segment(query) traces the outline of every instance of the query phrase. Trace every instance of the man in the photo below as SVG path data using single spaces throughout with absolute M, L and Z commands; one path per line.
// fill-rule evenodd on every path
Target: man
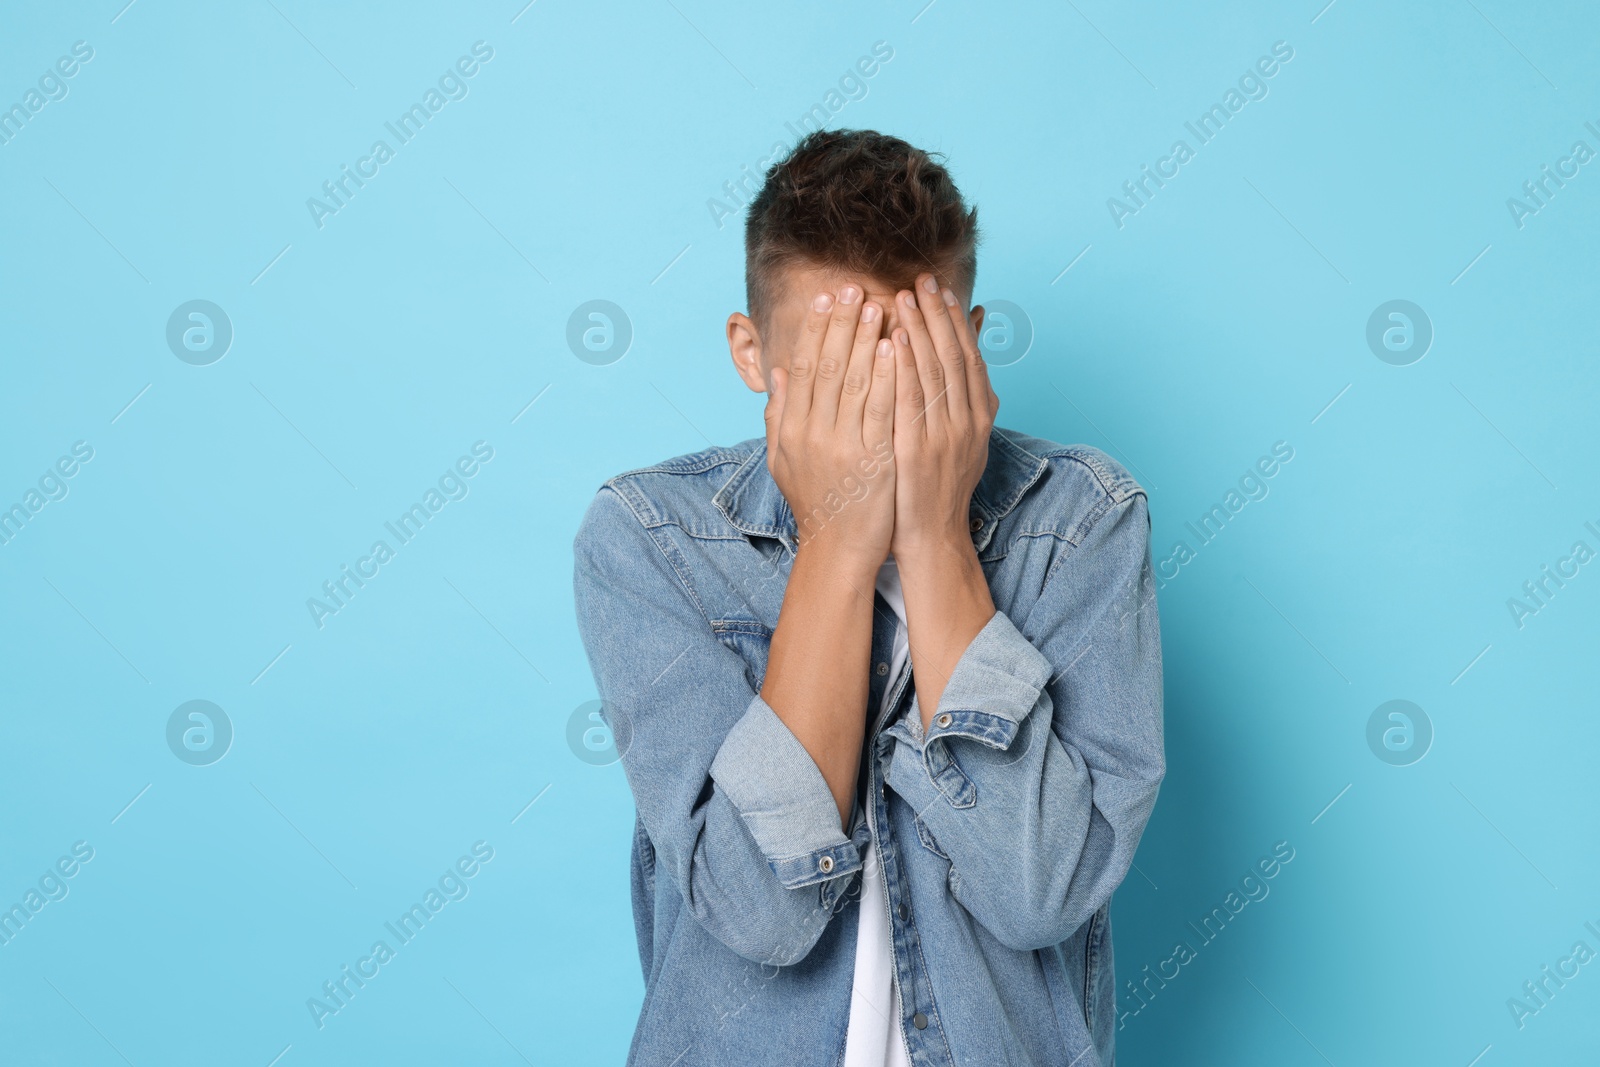
M 868 131 L 818 131 L 770 170 L 746 220 L 748 314 L 731 314 L 726 331 L 735 369 L 750 389 L 768 393 L 765 436 L 668 460 L 609 479 L 590 506 L 574 543 L 578 624 L 638 811 L 632 861 L 633 908 L 646 992 L 629 1065 L 1111 1065 L 1116 1014 L 1108 902 L 1128 869 L 1163 776 L 1161 662 L 1145 493 L 1119 464 L 1094 448 L 1058 444 L 993 426 L 998 403 L 977 343 L 984 310 L 968 307 L 976 271 L 977 224 L 943 166 L 902 140 Z

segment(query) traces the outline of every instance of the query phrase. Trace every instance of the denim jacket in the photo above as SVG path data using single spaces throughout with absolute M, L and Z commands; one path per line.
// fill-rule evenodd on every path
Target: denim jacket
M 646 993 L 627 1062 L 630 1067 L 838 1066 L 845 1046 L 860 907 L 887 907 L 906 1046 L 917 1067 L 1111 1067 L 1116 1017 L 1109 902 L 1128 869 L 1164 776 L 1161 661 L 1146 494 L 1121 465 L 1091 446 L 1064 446 L 996 426 L 970 509 L 972 538 L 997 610 L 959 659 L 925 737 L 910 673 L 903 674 L 886 713 L 870 716 L 848 834 L 826 782 L 808 753 L 759 694 L 795 546 L 796 520 L 769 472 L 764 438 L 701 451 L 621 474 L 603 483 L 574 538 L 576 611 L 582 638 L 637 811 L 631 858 L 632 902 Z M 896 619 L 876 595 L 868 708 L 880 708 Z M 888 899 L 860 899 L 862 854 L 876 846 Z

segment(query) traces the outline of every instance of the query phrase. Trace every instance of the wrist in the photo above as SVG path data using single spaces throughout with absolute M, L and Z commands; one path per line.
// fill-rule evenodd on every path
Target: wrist
M 893 546 L 893 552 L 900 567 L 967 565 L 977 563 L 976 549 L 972 541 L 971 529 L 964 523 L 949 523 L 942 526 L 913 533 L 908 532 L 897 537 Z
M 873 589 L 879 569 L 887 555 L 887 550 L 876 552 L 864 551 L 857 545 L 822 536 L 814 536 L 798 543 L 792 570 L 833 577 L 856 588 Z

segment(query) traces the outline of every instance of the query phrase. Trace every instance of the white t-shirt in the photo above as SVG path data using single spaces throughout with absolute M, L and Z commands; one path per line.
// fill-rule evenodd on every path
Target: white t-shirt
M 875 845 L 869 844 L 863 862 L 859 925 L 851 1006 L 843 1067 L 911 1067 L 899 1025 L 901 1006 L 895 979 L 887 890 L 882 878 Z M 904 601 L 896 562 L 891 555 L 880 569 L 875 587 L 897 616 L 890 668 L 878 714 L 888 705 L 909 658 Z

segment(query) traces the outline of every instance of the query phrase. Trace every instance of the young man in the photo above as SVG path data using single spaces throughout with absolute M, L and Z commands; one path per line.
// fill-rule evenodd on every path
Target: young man
M 976 271 L 977 222 L 943 167 L 902 140 L 865 130 L 811 134 L 769 171 L 746 221 L 748 313 L 730 315 L 726 334 L 737 374 L 768 397 L 765 435 L 617 475 L 600 488 L 574 541 L 579 628 L 637 808 L 631 891 L 646 992 L 629 1066 L 1111 1065 L 1116 1013 L 1108 902 L 1127 871 L 1164 774 L 1161 662 L 1145 493 L 1120 465 L 1095 448 L 1060 445 L 992 425 L 998 404 L 976 341 L 984 310 L 968 307 Z

